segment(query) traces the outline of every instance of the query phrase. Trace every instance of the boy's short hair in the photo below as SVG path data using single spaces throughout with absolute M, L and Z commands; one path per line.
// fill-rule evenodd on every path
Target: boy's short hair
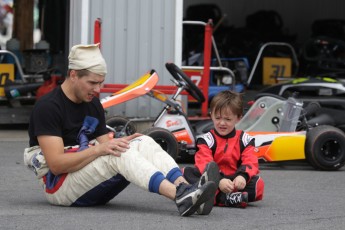
M 230 108 L 233 114 L 237 115 L 238 117 L 242 117 L 243 113 L 243 103 L 242 94 L 230 90 L 226 90 L 219 93 L 215 96 L 213 98 L 210 104 L 210 107 L 211 113 L 215 112 L 221 112 L 225 109 Z

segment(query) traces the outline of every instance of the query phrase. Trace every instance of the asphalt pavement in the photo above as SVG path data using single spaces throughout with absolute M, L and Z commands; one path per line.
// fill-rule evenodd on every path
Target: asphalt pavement
M 175 203 L 159 195 L 146 192 L 134 185 L 130 186 L 105 206 L 79 208 L 52 206 L 45 199 L 44 194 L 31 171 L 25 168 L 23 164 L 23 150 L 27 145 L 28 141 L 26 129 L 18 129 L 12 130 L 0 129 L 0 229 L 116 229 L 120 230 L 143 229 L 194 229 L 228 229 L 246 230 L 261 229 L 295 229 L 299 230 L 310 229 L 345 229 L 345 168 L 335 172 L 316 171 L 304 162 L 299 162 L 279 164 L 260 164 L 261 174 L 265 181 L 265 187 L 264 200 L 252 203 L 245 209 L 215 207 L 209 216 L 194 215 L 189 217 L 179 216 Z

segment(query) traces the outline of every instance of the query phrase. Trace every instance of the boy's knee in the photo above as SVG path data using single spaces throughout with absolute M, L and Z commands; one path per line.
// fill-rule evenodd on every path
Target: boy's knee
M 255 201 L 258 201 L 263 199 L 264 189 L 264 184 L 265 186 L 263 179 L 260 177 L 257 182 L 256 190 L 256 194 Z

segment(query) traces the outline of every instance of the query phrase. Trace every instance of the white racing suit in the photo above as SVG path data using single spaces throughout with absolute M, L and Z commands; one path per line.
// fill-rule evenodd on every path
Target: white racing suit
M 111 155 L 107 155 L 99 157 L 81 169 L 71 173 L 56 175 L 52 174 L 47 165 L 43 154 L 38 145 L 24 150 L 24 164 L 36 173 L 37 178 L 44 189 L 47 199 L 51 204 L 67 206 L 87 206 L 104 204 L 113 198 L 131 183 L 136 185 L 143 189 L 151 192 L 158 193 L 160 183 L 165 179 L 173 183 L 182 174 L 180 169 L 174 160 L 151 138 L 147 136 L 141 136 L 134 139 L 130 142 L 130 149 L 123 153 L 118 157 Z M 73 154 L 78 148 L 78 146 L 74 148 L 70 147 L 65 148 L 65 154 Z

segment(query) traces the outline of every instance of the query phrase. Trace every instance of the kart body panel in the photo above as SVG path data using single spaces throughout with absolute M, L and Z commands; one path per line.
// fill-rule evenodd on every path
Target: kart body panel
M 111 95 L 101 99 L 101 101 L 103 108 L 107 108 L 116 105 L 130 100 L 144 95 L 150 92 L 152 88 L 156 85 L 159 79 L 158 75 L 154 70 L 150 70 L 152 71 L 148 72 L 142 76 L 136 81 L 129 85 L 123 89 L 112 94 Z
M 297 160 L 301 160 L 305 159 L 305 155 L 304 148 L 306 137 L 306 132 L 302 131 L 300 132 L 283 132 L 279 133 L 275 132 L 248 132 L 248 134 L 255 138 L 255 144 L 256 148 L 255 153 L 258 158 L 264 160 L 268 162 L 280 161 Z

